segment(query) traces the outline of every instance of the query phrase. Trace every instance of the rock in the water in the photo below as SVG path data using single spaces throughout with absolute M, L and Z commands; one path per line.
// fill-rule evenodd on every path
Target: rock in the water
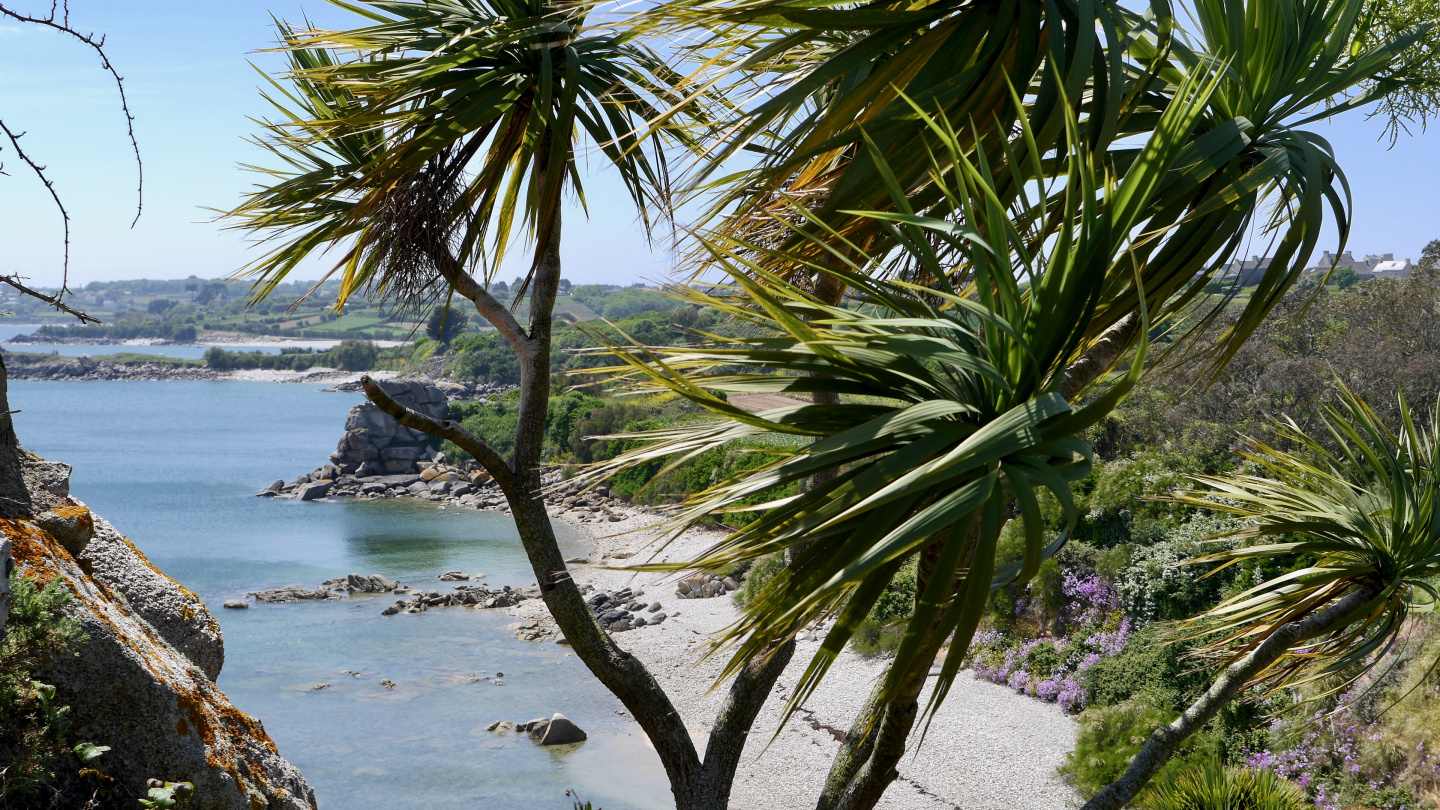
M 471 578 L 459 571 L 451 571 L 440 574 L 438 578 L 441 581 L 445 581 L 449 582 L 454 581 L 467 581 Z
M 361 575 L 352 573 L 346 578 L 342 587 L 347 590 L 354 592 L 367 593 L 386 593 L 394 591 L 397 586 L 396 582 L 380 575 Z
M 250 606 L 249 602 L 242 600 L 227 600 L 223 603 L 223 607 L 227 609 L 248 609 Z
M 587 734 L 561 713 L 555 713 L 546 724 L 543 732 L 538 739 L 539 743 L 546 746 L 578 743 L 587 740 Z M 531 735 L 533 740 L 536 736 L 532 730 Z
M 300 501 L 312 501 L 323 497 L 328 494 L 333 484 L 330 480 L 322 480 L 301 485 L 297 491 L 297 496 Z
M 94 521 L 89 509 L 82 505 L 72 505 L 57 506 L 51 511 L 43 513 L 36 518 L 36 523 L 58 541 L 74 556 L 80 555 L 88 544 L 94 533 Z
M 284 491 L 286 483 L 282 480 L 277 480 L 257 494 L 263 497 L 272 497 L 277 495 Z
M 173 781 L 188 781 L 195 785 L 194 810 L 315 810 L 314 792 L 295 768 L 281 757 L 260 723 L 234 707 L 216 687 L 198 659 L 205 660 L 199 631 L 214 626 L 210 661 L 217 673 L 220 660 L 218 626 L 200 601 L 153 568 L 104 521 L 97 519 L 97 534 L 82 556 L 89 560 L 84 567 L 48 533 L 31 524 L 15 522 L 0 525 L 12 542 L 22 574 L 58 583 L 73 596 L 61 611 L 89 637 L 79 656 L 67 656 L 37 671 L 34 677 L 56 687 L 55 703 L 70 706 L 68 720 L 90 740 L 113 748 L 103 761 L 117 788 L 131 795 L 145 795 L 148 780 L 158 775 Z M 184 641 L 186 629 L 196 632 L 189 653 L 176 648 L 171 636 Z M 169 622 L 153 622 L 171 611 L 162 604 L 174 607 Z M 103 571 L 130 575 L 127 584 Z
M 246 593 L 247 596 L 253 596 L 258 602 L 270 602 L 279 603 L 309 600 L 320 600 L 332 598 L 331 592 L 324 588 L 309 590 L 296 586 L 289 586 L 270 590 Z

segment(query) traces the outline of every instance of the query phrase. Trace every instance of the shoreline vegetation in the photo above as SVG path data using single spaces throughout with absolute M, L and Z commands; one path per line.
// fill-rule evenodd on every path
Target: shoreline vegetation
M 1283 318 L 1262 328 L 1207 391 L 1198 391 L 1187 371 L 1155 376 L 1085 438 L 1096 447 L 1096 469 L 1074 488 L 1082 518 L 1067 546 L 1027 587 L 995 592 L 971 653 L 972 674 L 956 682 L 968 713 L 1033 711 L 1049 735 L 1042 759 L 1030 758 L 1034 779 L 1015 778 L 1051 803 L 1056 789 L 1090 794 L 1114 779 L 1137 749 L 1137 731 L 1172 718 L 1205 683 L 1185 658 L 1188 647 L 1167 638 L 1165 628 L 1249 586 L 1270 569 L 1240 570 L 1202 580 L 1177 564 L 1204 551 L 1207 537 L 1232 525 L 1195 510 L 1146 499 L 1181 487 L 1187 476 L 1234 470 L 1238 432 L 1267 436 L 1268 416 L 1283 412 L 1310 426 L 1325 403 L 1332 374 L 1359 385 L 1388 422 L 1401 418 L 1385 390 L 1433 390 L 1440 382 L 1440 338 L 1400 326 L 1425 319 L 1424 302 L 1436 298 L 1440 279 L 1425 271 L 1408 280 L 1371 282 L 1322 292 L 1305 319 Z M 721 659 L 698 661 L 705 640 L 740 616 L 733 597 L 674 602 L 677 579 L 605 569 L 648 558 L 642 540 L 675 500 L 766 459 L 764 443 L 738 442 L 661 474 L 662 461 L 615 476 L 595 504 L 546 498 L 551 516 L 600 539 L 587 562 L 569 565 L 579 584 L 614 593 L 627 586 L 664 605 L 665 627 L 616 637 L 685 698 L 703 701 Z M 1176 770 L 1207 759 L 1278 772 L 1293 782 L 1321 785 L 1327 796 L 1352 796 L 1378 807 L 1416 806 L 1416 796 L 1426 796 L 1430 762 L 1412 751 L 1400 765 L 1387 764 L 1418 718 L 1429 717 L 1436 701 L 1422 689 L 1386 717 L 1380 712 L 1392 701 L 1358 689 L 1336 698 L 1340 719 L 1314 726 L 1268 723 L 1266 706 L 1246 704 L 1217 718 L 1177 757 Z M 636 443 L 606 436 L 685 423 L 698 413 L 681 399 L 663 396 L 615 397 L 582 385 L 591 378 L 579 372 L 551 400 L 544 445 L 547 464 L 587 464 L 616 457 Z M 455 377 L 481 367 L 503 379 L 508 372 L 484 334 L 470 334 L 443 344 L 428 339 L 378 352 L 376 365 L 393 362 L 395 369 L 369 372 L 374 379 Z M 355 480 L 359 497 L 415 497 L 445 508 L 505 509 L 493 486 L 463 490 L 479 467 L 456 447 L 444 446 L 449 463 L 428 480 L 418 473 L 386 482 Z M 839 670 L 861 694 L 887 658 L 913 595 L 913 572 L 900 572 L 883 609 L 867 620 L 867 631 L 843 652 Z M 502 383 L 480 392 L 473 381 L 437 383 L 451 395 L 445 414 L 507 455 L 514 434 L 517 392 Z M 833 714 L 813 703 L 782 734 L 804 734 L 816 762 L 767 764 L 774 752 L 743 768 L 736 798 L 773 787 L 774 775 L 791 766 L 822 770 L 846 713 L 838 696 Z M 208 369 L 203 362 L 163 358 L 153 368 L 129 367 L 162 378 L 324 381 L 355 392 L 362 373 L 317 366 L 304 370 Z M 1422 623 L 1383 680 L 1365 684 L 1397 700 L 1430 677 L 1418 666 L 1440 637 Z M 685 322 L 723 331 L 702 312 L 688 309 L 631 316 L 621 327 L 684 340 Z M 559 632 L 537 599 L 510 606 L 518 638 L 552 638 Z M 669 559 L 684 560 L 754 515 L 727 514 L 727 526 L 691 531 L 666 550 Z M 915 782 L 935 795 L 973 801 L 963 778 L 938 765 Z M 778 407 L 789 400 L 774 394 L 732 395 L 731 402 L 753 412 Z M 70 358 L 5 352 L 12 378 L 27 378 L 23 357 L 39 358 L 29 371 Z M 679 705 L 698 740 L 714 707 Z M 410 613 L 416 599 L 450 602 L 454 593 L 426 585 L 395 612 Z M 568 371 L 582 372 L 593 357 L 566 346 L 555 355 Z M 1001 537 L 999 560 L 1018 559 L 1022 539 L 1013 527 Z M 1277 307 L 1281 315 L 1297 311 L 1313 290 L 1301 289 Z M 1041 503 L 1052 538 L 1063 523 L 1056 503 Z M 801 652 L 825 637 L 824 626 L 801 635 Z M 807 806 L 813 787 L 794 789 L 793 807 Z M 720 572 L 746 586 L 764 561 L 749 572 Z M 999 757 L 971 770 L 985 774 L 1006 766 Z M 999 718 L 991 735 L 1028 734 L 1002 727 Z M 1011 794 L 1008 806 L 1033 806 Z M 101 373 L 111 358 L 92 358 Z

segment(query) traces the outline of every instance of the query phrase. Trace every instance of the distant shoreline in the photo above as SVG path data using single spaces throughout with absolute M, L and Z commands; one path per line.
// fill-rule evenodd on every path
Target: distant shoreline
M 146 347 L 151 346 L 187 346 L 200 347 L 244 345 L 323 349 L 339 345 L 342 339 L 292 338 L 269 335 L 258 335 L 240 332 L 215 331 L 203 334 L 194 341 L 172 341 L 154 338 L 134 338 L 128 339 L 81 337 L 38 337 L 34 335 L 19 335 L 2 341 L 8 345 L 94 345 Z M 384 340 L 373 340 L 378 347 L 390 347 L 401 345 L 406 341 Z
M 20 355 L 9 352 L 4 354 L 6 375 L 9 380 L 70 382 L 91 381 L 234 381 L 292 383 L 327 383 L 339 385 L 357 382 L 365 373 L 379 380 L 397 376 L 398 372 L 390 371 L 353 372 L 318 366 L 301 371 L 262 369 L 220 371 L 196 364 L 179 362 L 172 364 L 151 363 L 127 364 L 110 362 L 102 358 L 53 357 L 45 355 Z M 38 358 L 38 362 L 22 362 Z

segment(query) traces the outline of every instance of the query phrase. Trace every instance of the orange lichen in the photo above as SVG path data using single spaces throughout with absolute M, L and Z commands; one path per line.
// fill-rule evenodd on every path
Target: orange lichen
M 131 609 L 115 597 L 108 587 L 92 578 L 54 538 L 31 523 L 0 518 L 0 532 L 12 540 L 12 554 L 25 573 L 45 584 L 59 578 L 70 591 L 78 596 L 77 602 L 99 621 L 112 627 L 115 638 L 137 652 L 141 664 L 174 693 L 181 716 L 175 726 L 177 734 L 187 737 L 193 728 L 203 743 L 206 763 L 233 776 L 237 789 L 259 810 L 267 805 L 264 795 L 286 793 L 270 783 L 262 766 L 244 757 L 245 741 L 256 743 L 278 756 L 278 749 L 258 721 L 233 706 L 212 684 L 200 677 L 173 670 L 171 663 L 157 656 L 135 637 L 136 633 L 156 649 L 167 646 L 144 622 L 132 622 L 122 629 L 116 618 L 131 616 Z M 143 563 L 164 577 L 127 538 L 122 537 Z M 196 595 L 176 585 L 190 600 L 203 605 Z
M 41 588 L 47 585 L 62 574 L 59 564 L 54 558 L 54 549 L 61 547 L 47 533 L 32 524 L 0 518 L 0 531 L 12 541 L 11 553 L 18 566 L 25 568 L 28 575 L 36 579 Z
M 85 525 L 93 532 L 94 528 L 94 520 L 91 511 L 86 507 L 82 505 L 71 505 L 69 506 L 58 506 L 52 510 L 57 515 L 67 520 L 76 520 Z

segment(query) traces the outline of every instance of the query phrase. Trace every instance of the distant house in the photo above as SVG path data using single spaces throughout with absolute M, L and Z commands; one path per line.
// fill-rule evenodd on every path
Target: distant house
M 1348 250 L 1338 255 L 1325 251 L 1316 266 L 1305 270 L 1306 275 L 1323 275 L 1330 272 L 1332 268 L 1351 267 L 1362 281 L 1377 278 L 1405 278 L 1412 272 L 1413 265 L 1410 259 L 1395 260 L 1393 253 L 1377 254 L 1369 254 L 1357 261 Z
M 1240 260 L 1227 265 L 1219 280 L 1227 284 L 1233 284 L 1238 276 L 1240 287 L 1248 287 L 1258 285 L 1273 261 L 1272 257 L 1253 256 L 1251 260 Z

